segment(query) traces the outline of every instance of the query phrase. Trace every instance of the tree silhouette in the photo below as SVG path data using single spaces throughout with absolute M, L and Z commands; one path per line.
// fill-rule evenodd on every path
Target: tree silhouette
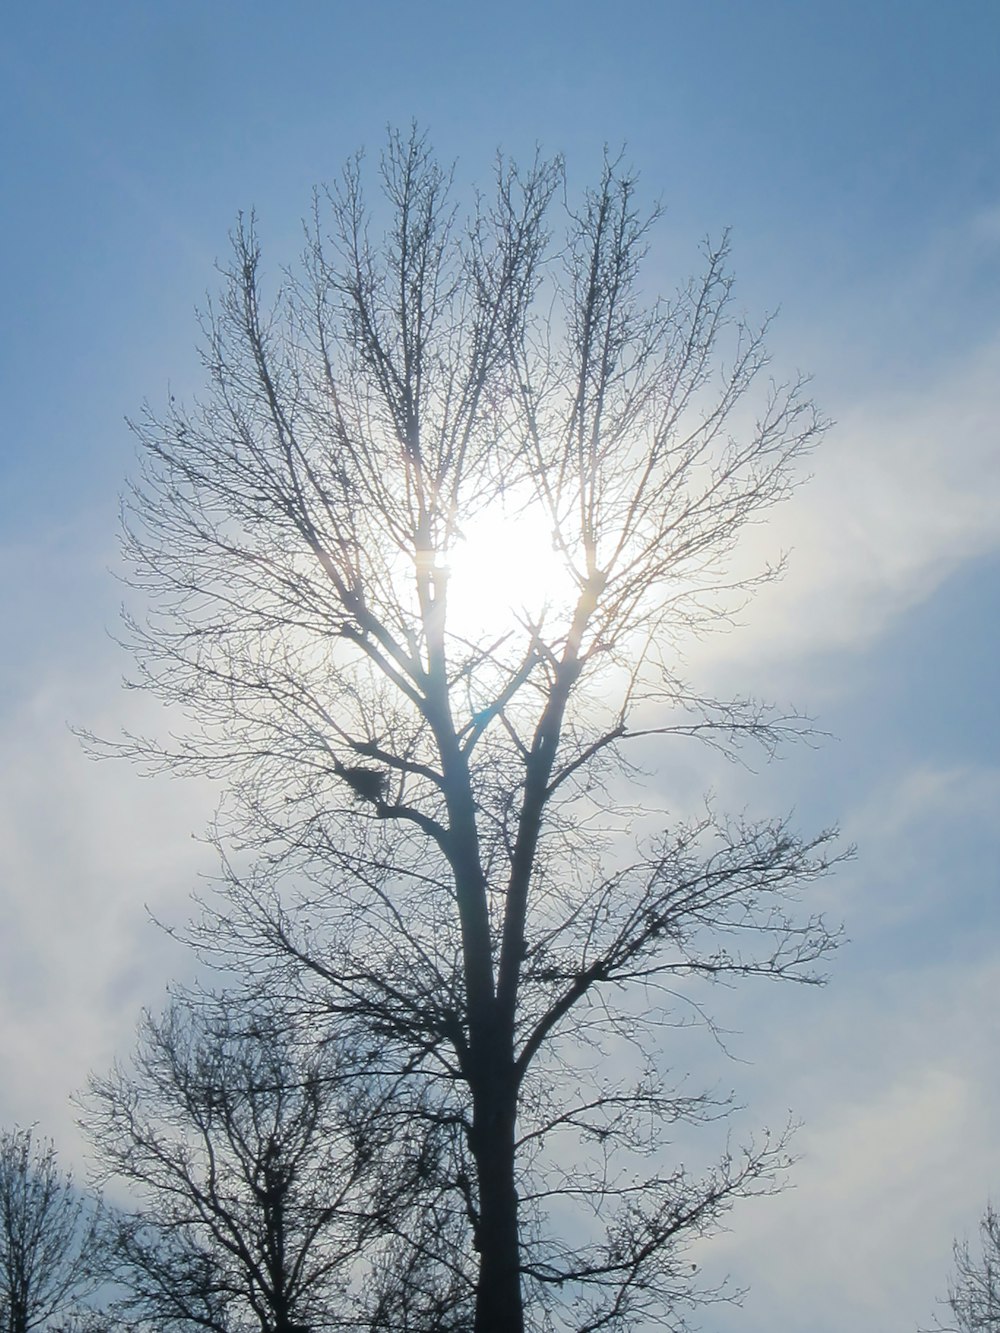
M 381 161 L 381 200 L 369 210 L 360 157 L 315 201 L 303 263 L 267 301 L 253 219 L 239 222 L 223 294 L 203 316 L 207 394 L 189 409 L 174 399 L 134 423 L 144 463 L 124 507 L 132 583 L 148 599 L 128 624 L 145 684 L 187 715 L 183 739 L 167 744 L 132 736 L 125 746 L 147 761 L 226 778 L 231 795 L 221 826 L 226 885 L 195 931 L 203 950 L 271 977 L 341 1027 L 378 1036 L 412 1099 L 414 1123 L 451 1133 L 450 1165 L 434 1186 L 450 1192 L 463 1225 L 420 1238 L 420 1259 L 467 1287 L 476 1333 L 518 1333 L 526 1324 L 588 1330 L 633 1327 L 643 1317 L 677 1328 L 696 1296 L 683 1242 L 709 1231 L 735 1197 L 772 1187 L 786 1157 L 782 1140 L 732 1151 L 700 1178 L 669 1159 L 670 1127 L 722 1114 L 724 1107 L 668 1072 L 678 1016 L 701 1012 L 700 983 L 757 976 L 808 981 L 836 938 L 818 917 L 796 917 L 796 892 L 829 867 L 828 834 L 801 840 L 783 821 L 663 812 L 660 832 L 639 802 L 639 761 L 699 737 L 731 754 L 745 741 L 770 749 L 797 724 L 750 698 L 709 699 L 683 680 L 684 639 L 724 623 L 761 576 L 741 570 L 736 543 L 795 484 L 797 463 L 823 428 L 800 383 L 768 379 L 764 333 L 734 313 L 727 241 L 705 245 L 703 273 L 664 300 L 644 300 L 639 275 L 657 215 L 640 211 L 634 176 L 612 159 L 578 203 L 565 202 L 561 162 L 497 163 L 493 196 L 477 196 L 464 221 L 447 172 L 418 133 L 391 135 Z M 477 617 L 457 617 L 448 596 L 478 522 L 487 517 L 546 532 L 564 581 Z
M 26 1333 L 74 1313 L 81 1298 L 91 1290 L 93 1276 L 88 1263 L 93 1234 L 95 1211 L 74 1187 L 71 1177 L 59 1171 L 54 1146 L 50 1143 L 36 1144 L 31 1128 L 0 1131 L 0 1332 L 5 1333 Z
M 979 1224 L 980 1254 L 973 1253 L 968 1240 L 956 1241 L 953 1248 L 954 1272 L 946 1302 L 948 1313 L 946 1320 L 936 1316 L 933 1328 L 934 1333 L 996 1333 L 1000 1328 L 1000 1214 L 989 1204 Z
M 346 1295 L 356 1272 L 373 1267 L 384 1246 L 410 1223 L 414 1198 L 426 1199 L 427 1146 L 388 1105 L 371 1055 L 326 1039 L 317 1042 L 295 1015 L 259 999 L 228 992 L 215 996 L 177 995 L 162 1018 L 145 1017 L 134 1062 L 92 1082 L 86 1120 L 101 1160 L 103 1181 L 127 1188 L 134 1202 L 131 1211 L 108 1211 L 103 1231 L 104 1272 L 121 1293 L 109 1312 L 123 1327 L 275 1333 L 335 1327 L 378 1327 L 374 1314 L 366 1324 L 363 1305 L 392 1310 L 396 1299 L 389 1283 L 367 1281 L 364 1295 Z

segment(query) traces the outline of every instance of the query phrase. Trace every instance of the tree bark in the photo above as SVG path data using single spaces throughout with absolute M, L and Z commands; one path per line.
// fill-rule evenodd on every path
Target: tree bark
M 479 1216 L 476 1237 L 480 1258 L 480 1268 L 476 1299 L 474 1333 L 523 1333 L 524 1323 L 518 1225 L 518 1204 L 514 1170 L 515 1082 L 512 1067 L 500 1078 L 493 1078 L 475 1099 L 472 1147 L 477 1166 L 479 1185 Z

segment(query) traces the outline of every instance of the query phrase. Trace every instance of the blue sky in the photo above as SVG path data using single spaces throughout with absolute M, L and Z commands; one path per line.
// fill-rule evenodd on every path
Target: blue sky
M 779 365 L 813 371 L 816 397 L 837 424 L 815 462 L 813 481 L 759 537 L 763 550 L 789 549 L 789 575 L 759 598 L 741 629 L 700 649 L 699 670 L 809 709 L 838 739 L 791 755 L 755 778 L 701 755 L 663 783 L 697 778 L 729 801 L 800 810 L 804 824 L 839 818 L 860 852 L 824 893 L 850 937 L 825 992 L 728 996 L 745 1064 L 731 1074 L 760 1118 L 793 1112 L 804 1121 L 794 1191 L 741 1212 L 703 1260 L 752 1288 L 742 1312 L 709 1312 L 709 1330 L 913 1330 L 945 1287 L 952 1233 L 972 1229 L 990 1190 L 1000 1191 L 1000 1064 L 995 999 L 1000 978 L 1000 723 L 995 686 L 1000 614 L 1000 9 L 992 0 L 648 3 L 451 4 L 34 2 L 7 16 L 0 42 L 0 395 L 0 611 L 6 632 L 0 671 L 0 1062 L 0 1121 L 33 1121 L 77 1153 L 68 1094 L 128 1043 L 135 1014 L 186 960 L 146 923 L 144 905 L 175 915 L 212 858 L 197 840 L 216 798 L 211 790 L 84 760 L 65 723 L 112 731 L 150 707 L 117 687 L 127 665 L 110 640 L 121 590 L 114 583 L 116 500 L 132 454 L 123 416 L 172 387 L 197 388 L 194 318 L 238 210 L 254 206 L 274 266 L 295 255 L 310 191 L 362 144 L 377 152 L 386 124 L 420 120 L 464 183 L 485 178 L 494 149 L 563 151 L 576 184 L 591 176 L 604 144 L 626 145 L 649 193 L 667 204 L 649 279 L 670 287 L 696 265 L 698 238 L 732 225 L 739 299 L 754 311 L 781 306 L 774 342 Z

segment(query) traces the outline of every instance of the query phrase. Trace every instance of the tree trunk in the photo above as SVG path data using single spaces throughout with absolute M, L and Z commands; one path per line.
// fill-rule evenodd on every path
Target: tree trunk
M 11 1299 L 9 1307 L 9 1325 L 10 1333 L 28 1333 L 29 1326 L 27 1302 L 18 1298 L 16 1293 Z
M 478 1171 L 480 1212 L 476 1238 L 480 1259 L 474 1328 L 474 1333 L 523 1333 L 524 1325 L 517 1209 L 518 1205 L 514 1169 L 514 1134 L 516 1098 L 511 1072 L 502 1091 L 493 1083 L 489 1091 L 476 1098 L 474 1121 L 473 1149 Z

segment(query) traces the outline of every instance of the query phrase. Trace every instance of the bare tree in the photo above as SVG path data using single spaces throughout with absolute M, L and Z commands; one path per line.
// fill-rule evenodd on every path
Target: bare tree
M 499 159 L 492 198 L 479 197 L 463 222 L 447 172 L 417 133 L 391 136 L 381 162 L 382 200 L 369 212 L 360 157 L 315 202 L 303 263 L 267 301 L 252 220 L 239 223 L 224 292 L 203 318 L 208 394 L 190 409 L 176 401 L 134 423 L 145 461 L 124 508 L 132 581 L 150 602 L 129 624 L 145 684 L 186 713 L 191 727 L 176 745 L 131 737 L 128 746 L 147 760 L 228 778 L 226 889 L 202 921 L 201 945 L 228 963 L 280 971 L 337 1022 L 379 1035 L 412 1090 L 415 1120 L 454 1131 L 448 1184 L 463 1213 L 465 1234 L 437 1257 L 470 1290 L 476 1333 L 518 1333 L 526 1325 L 587 1330 L 681 1325 L 695 1292 L 683 1242 L 710 1231 L 734 1197 L 773 1187 L 785 1144 L 765 1140 L 692 1177 L 668 1157 L 670 1127 L 723 1114 L 726 1107 L 670 1076 L 670 1038 L 682 1016 L 700 1013 L 699 983 L 756 976 L 811 981 L 835 938 L 819 917 L 796 918 L 796 893 L 829 867 L 828 834 L 800 840 L 784 822 L 664 813 L 660 833 L 637 803 L 638 762 L 696 737 L 732 754 L 744 740 L 769 750 L 797 724 L 751 699 L 706 699 L 682 679 L 684 638 L 725 622 L 754 583 L 733 555 L 740 535 L 793 487 L 798 461 L 823 429 L 800 383 L 769 380 L 764 334 L 734 313 L 726 242 L 705 245 L 704 272 L 667 299 L 644 301 L 639 275 L 657 213 L 640 211 L 634 176 L 613 160 L 578 204 L 564 203 L 562 164 L 538 159 L 525 172 Z M 477 526 L 500 515 L 517 535 L 542 524 L 563 580 L 479 617 L 456 614 L 454 588 Z
M 0 1131 L 0 1330 L 4 1333 L 26 1333 L 72 1311 L 93 1286 L 88 1260 L 96 1211 L 75 1188 L 71 1177 L 60 1172 L 52 1143 L 35 1143 L 31 1129 Z
M 107 1311 L 83 1308 L 53 1324 L 47 1324 L 46 1333 L 127 1333 L 139 1333 L 135 1326 L 129 1327 L 118 1323 Z
M 103 1164 L 103 1180 L 127 1187 L 139 1205 L 132 1211 L 109 1212 L 104 1231 L 105 1274 L 125 1292 L 110 1308 L 124 1326 L 237 1333 L 252 1329 L 275 1333 L 362 1326 L 361 1301 L 347 1292 L 357 1268 L 370 1264 L 381 1239 L 399 1234 L 406 1224 L 416 1183 L 431 1174 L 426 1145 L 393 1116 L 370 1059 L 337 1043 L 308 1040 L 294 1015 L 231 994 L 175 1000 L 161 1020 L 146 1015 L 134 1064 L 92 1084 L 87 1121 Z
M 934 1333 L 1000 1333 L 1000 1214 L 989 1204 L 979 1224 L 980 1254 L 973 1254 L 968 1239 L 954 1244 L 954 1275 L 950 1283 L 946 1304 L 950 1315 L 945 1319 L 936 1316 L 933 1327 Z

